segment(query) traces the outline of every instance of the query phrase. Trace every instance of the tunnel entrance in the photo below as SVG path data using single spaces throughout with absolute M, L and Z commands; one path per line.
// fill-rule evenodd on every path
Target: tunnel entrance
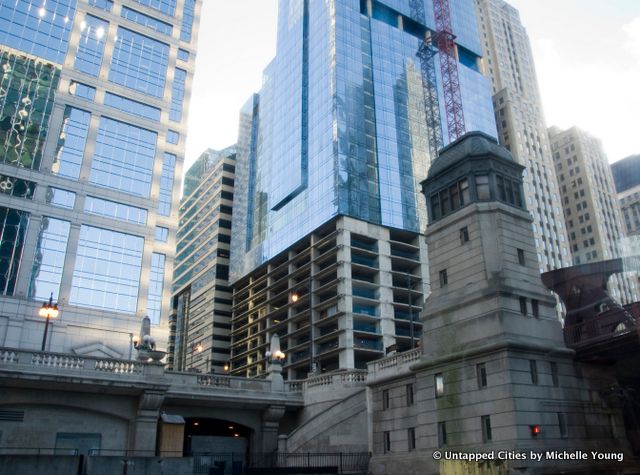
M 194 473 L 203 473 L 221 475 L 241 475 L 246 468 L 252 432 L 250 428 L 230 421 L 217 419 L 192 417 L 185 420 L 184 455 L 194 457 Z

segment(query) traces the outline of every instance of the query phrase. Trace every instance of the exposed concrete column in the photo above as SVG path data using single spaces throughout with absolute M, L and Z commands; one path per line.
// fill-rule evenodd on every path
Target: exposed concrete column
M 261 431 L 260 436 L 261 440 L 258 444 L 262 453 L 270 453 L 276 451 L 278 448 L 278 430 L 280 421 L 285 412 L 285 406 L 279 405 L 272 405 L 263 411 L 262 416 Z
M 165 395 L 165 391 L 145 391 L 140 398 L 138 409 L 135 422 L 133 445 L 132 449 L 135 450 L 137 455 L 147 456 L 151 456 L 155 455 L 157 430 L 160 408 L 164 400 Z
M 385 230 L 383 238 L 378 240 L 379 270 L 379 308 L 380 328 L 383 338 L 383 348 L 386 348 L 396 343 L 393 300 L 393 283 L 392 276 L 391 247 L 389 240 L 389 232 Z
M 351 250 L 350 246 L 351 238 L 351 234 L 349 230 L 345 229 L 345 222 L 343 217 L 337 224 L 337 231 L 336 244 L 338 248 L 337 258 L 338 266 L 337 270 L 338 288 L 338 312 L 344 312 L 344 315 L 340 317 L 339 328 L 346 330 L 340 334 L 339 345 L 342 349 L 339 354 L 339 368 L 353 368 L 355 365 L 355 361 L 353 349 L 353 326 L 352 303 L 351 268 Z

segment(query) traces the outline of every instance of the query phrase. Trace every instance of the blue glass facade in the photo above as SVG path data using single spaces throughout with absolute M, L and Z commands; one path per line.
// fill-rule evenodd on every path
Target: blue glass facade
M 246 198 L 237 197 L 243 208 L 238 210 L 231 249 L 239 259 L 232 259 L 232 281 L 238 279 L 337 215 L 346 215 L 372 223 L 414 232 L 420 232 L 426 224 L 426 209 L 419 192 L 419 184 L 426 176 L 432 158 L 429 151 L 421 63 L 417 53 L 426 32 L 434 29 L 433 6 L 430 0 L 425 0 L 421 14 L 417 15 L 409 0 L 335 0 L 328 2 L 281 0 L 279 6 L 277 56 L 266 69 L 258 106 L 242 111 L 250 117 L 251 126 L 242 126 L 237 159 L 249 172 L 238 176 L 238 189 L 249 192 Z M 451 0 L 451 14 L 461 60 L 458 67 L 467 130 L 477 130 L 496 135 L 489 82 L 478 71 L 480 47 L 472 0 Z M 439 71 L 436 65 L 437 84 L 441 117 L 445 117 Z M 441 123 L 445 144 L 449 142 L 445 125 Z
M 50 339 L 52 351 L 81 351 L 89 342 L 101 343 L 123 357 L 129 354 L 129 333 L 138 333 L 141 318 L 148 314 L 156 326 L 153 333 L 162 349 L 167 338 L 179 183 L 176 173 L 182 170 L 189 98 L 195 63 L 197 29 L 202 0 L 45 0 L 14 0 L 0 3 L 0 210 L 0 280 L 0 313 L 11 322 L 0 329 L 0 340 L 16 346 L 33 347 L 33 331 L 17 331 L 18 341 L 7 340 L 6 328 L 21 328 L 26 315 L 37 315 L 40 304 L 52 293 L 61 306 L 66 328 L 74 328 L 73 334 L 62 335 L 63 326 Z

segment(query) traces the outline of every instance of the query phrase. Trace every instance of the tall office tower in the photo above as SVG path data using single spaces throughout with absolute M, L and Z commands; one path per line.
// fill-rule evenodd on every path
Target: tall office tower
M 20 0 L 0 3 L 0 270 L 0 345 L 29 348 L 130 358 L 133 338 L 139 333 L 141 319 L 147 314 L 154 325 L 152 334 L 163 348 L 168 334 L 175 226 L 182 163 L 189 98 L 194 67 L 200 0 L 46 0 Z M 51 298 L 60 309 L 44 343 L 45 319 L 38 316 L 40 306 Z
M 518 11 L 502 0 L 475 0 L 484 58 L 484 71 L 491 79 L 494 94 L 493 99 L 499 142 L 510 150 L 516 160 L 526 167 L 524 187 L 527 206 L 533 218 L 533 230 L 541 272 L 571 265 L 571 256 L 566 237 L 566 229 L 558 192 L 558 184 L 553 165 L 548 137 L 539 95 L 533 58 L 527 33 L 521 23 Z
M 233 146 L 220 151 L 209 149 L 203 153 L 185 174 L 183 197 L 181 201 L 173 284 L 173 300 L 174 312 L 170 318 L 169 356 L 168 364 L 171 369 L 223 372 L 228 363 L 231 321 L 231 290 L 228 285 L 229 269 L 229 245 L 231 238 L 231 222 L 234 186 L 236 152 Z
M 640 236 L 640 155 L 633 155 L 614 163 L 610 165 L 620 207 L 624 218 L 626 233 L 629 236 Z
M 276 58 L 266 67 L 262 91 L 248 101 L 241 114 L 232 241 L 231 280 L 234 290 L 231 373 L 254 376 L 265 370 L 265 355 L 271 335 L 278 334 L 286 355 L 285 374 L 289 378 L 305 377 L 308 372 L 344 368 L 361 368 L 387 351 L 408 349 L 418 343 L 421 330 L 418 316 L 428 285 L 424 239 L 419 233 L 426 227 L 426 208 L 418 187 L 426 176 L 431 160 L 429 135 L 436 128 L 449 142 L 444 110 L 446 104 L 438 52 L 430 63 L 429 54 L 419 57 L 427 33 L 435 30 L 432 1 L 408 0 L 332 0 L 324 2 L 280 0 Z M 452 27 L 456 36 L 457 68 L 466 128 L 496 134 L 488 80 L 479 72 L 480 50 L 472 1 L 451 2 Z M 443 196 L 442 207 L 460 198 L 464 192 Z M 439 114 L 439 121 L 428 122 L 426 110 Z M 434 72 L 437 87 L 422 70 Z
M 622 253 L 621 244 L 624 233 L 620 208 L 617 200 L 611 171 L 600 141 L 581 130 L 575 127 L 562 131 L 556 127 L 550 127 L 549 134 L 555 167 L 560 183 L 560 189 L 567 228 L 574 264 L 582 264 L 621 257 Z M 628 303 L 636 301 L 637 294 L 634 279 L 622 278 L 615 274 L 609 283 L 610 292 L 614 298 L 622 303 Z

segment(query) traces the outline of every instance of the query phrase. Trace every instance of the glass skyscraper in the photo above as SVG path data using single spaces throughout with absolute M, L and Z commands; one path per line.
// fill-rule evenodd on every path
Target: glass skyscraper
M 193 74 L 200 0 L 46 0 L 14 0 L 0 4 L 0 240 L 0 344 L 6 347 L 40 347 L 44 322 L 38 315 L 38 307 L 52 295 L 61 311 L 45 346 L 50 350 L 128 358 L 133 336 L 138 334 L 141 318 L 148 314 L 155 326 L 153 333 L 161 342 L 167 336 L 177 211 L 179 175 L 182 167 L 190 86 Z
M 421 66 L 417 53 L 426 32 L 434 30 L 433 7 L 430 0 L 424 0 L 424 18 L 412 18 L 412 0 L 333 0 L 326 2 L 282 0 L 279 5 L 277 55 L 265 71 L 258 108 L 248 107 L 259 130 L 244 129 L 256 139 L 244 160 L 248 162 L 247 188 L 250 192 L 246 222 L 238 222 L 237 231 L 242 235 L 235 242 L 238 260 L 232 264 L 232 278 L 239 278 L 336 215 L 347 215 L 373 223 L 418 232 L 426 226 L 425 207 L 418 189 L 433 158 L 429 156 Z M 467 130 L 480 130 L 496 136 L 491 97 L 491 85 L 478 71 L 482 50 L 476 25 L 474 6 L 471 0 L 450 0 L 451 13 L 460 61 L 458 65 Z M 443 93 L 438 81 L 440 103 L 444 119 Z M 243 250 L 249 253 L 243 260 Z
M 379 355 L 357 355 L 341 349 L 361 345 L 376 352 L 397 345 L 398 326 L 393 315 L 418 315 L 413 303 L 392 308 L 392 302 L 418 302 L 426 289 L 420 262 L 427 262 L 418 235 L 426 225 L 426 207 L 418 187 L 431 163 L 425 107 L 424 81 L 419 51 L 427 32 L 435 30 L 431 0 L 335 0 L 325 1 L 281 0 L 279 4 L 277 54 L 264 73 L 263 88 L 242 110 L 238 148 L 232 243 L 231 276 L 235 291 L 232 366 L 239 373 L 256 374 L 263 365 L 260 349 L 273 331 L 284 337 L 302 328 L 291 315 L 271 316 L 285 308 L 275 295 L 287 292 L 277 285 L 277 266 L 303 267 L 300 277 L 291 277 L 287 289 L 296 299 L 295 305 L 305 305 L 311 328 L 284 345 L 299 348 L 290 355 L 291 370 L 299 360 L 312 369 L 362 366 L 365 360 Z M 472 0 L 449 0 L 456 39 L 459 78 L 467 130 L 479 130 L 496 136 L 489 81 L 480 73 L 481 50 Z M 326 238 L 337 247 L 336 291 L 321 293 L 331 279 L 322 277 L 323 263 L 314 261 L 314 248 Z M 352 285 L 354 246 L 371 253 L 360 276 L 370 283 L 361 287 Z M 444 145 L 448 143 L 440 69 L 437 54 L 434 62 Z M 316 337 L 333 329 L 315 322 L 328 314 L 337 315 L 336 339 L 325 344 Z M 405 252 L 410 263 L 388 260 L 389 245 L 396 257 Z M 340 352 L 340 356 L 313 361 L 325 349 Z M 292 256 L 307 252 L 311 256 L 303 265 Z M 352 314 L 369 315 L 371 321 L 353 322 Z M 323 302 L 336 297 L 336 308 L 323 307 Z M 263 290 L 260 278 L 263 273 L 267 283 Z M 352 333 L 359 325 L 364 336 Z M 301 367 L 288 376 L 302 375 Z M 264 302 L 256 296 L 265 291 Z M 393 292 L 403 286 L 405 294 Z M 307 297 L 298 301 L 298 291 Z M 412 287 L 418 293 L 412 301 Z M 408 337 L 410 328 L 402 327 Z

